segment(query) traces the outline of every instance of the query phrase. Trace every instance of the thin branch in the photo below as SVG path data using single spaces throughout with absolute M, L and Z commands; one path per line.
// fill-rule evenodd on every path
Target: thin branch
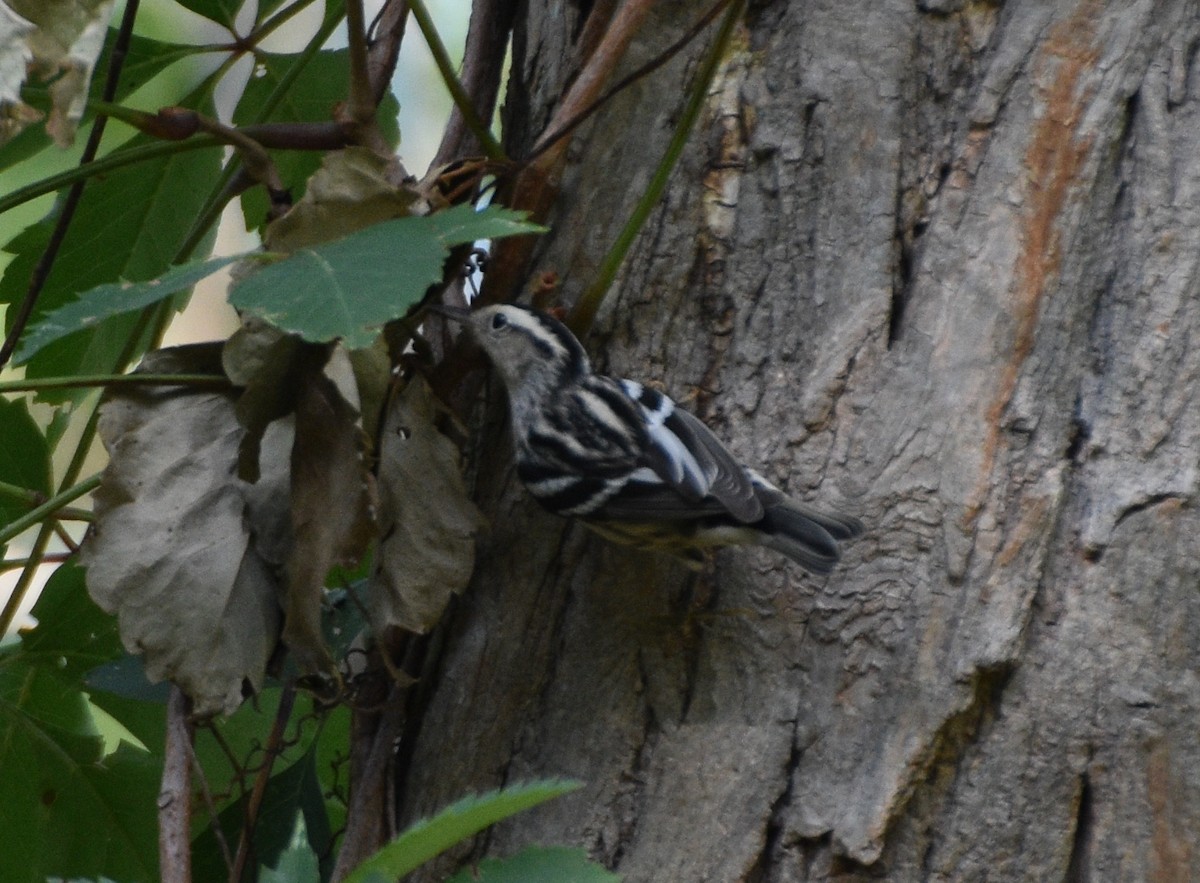
M 81 180 L 72 186 L 63 204 L 46 248 L 34 269 L 25 295 L 20 305 L 12 315 L 9 333 L 0 348 L 0 368 L 8 363 L 32 315 L 39 297 L 45 285 L 79 204 L 86 181 Z M 114 44 L 102 94 L 105 101 L 113 100 L 131 39 L 140 0 L 128 0 Z M 106 121 L 101 117 L 94 121 L 79 164 L 91 163 L 98 152 Z
M 610 249 L 603 259 L 595 276 L 576 304 L 567 323 L 576 334 L 582 335 L 590 328 L 601 303 L 634 240 L 658 202 L 672 172 L 681 156 L 705 101 L 712 81 L 729 45 L 737 23 L 743 13 L 745 0 L 734 0 L 727 10 L 719 30 L 694 79 L 688 100 L 668 146 L 651 180 Z
M 227 871 L 232 872 L 234 865 L 234 858 L 220 822 L 220 816 L 206 775 L 198 757 L 195 752 L 195 744 L 194 739 L 189 743 L 193 776 L 198 783 L 201 796 L 209 815 L 210 823 L 210 828 L 219 846 Z
M 192 878 L 190 857 L 191 785 L 191 767 L 193 728 L 189 721 L 191 702 L 176 685 L 171 685 L 168 701 L 162 782 L 158 798 L 159 827 L 160 879 L 165 883 L 190 883 Z
M 703 31 L 732 0 L 718 0 L 682 37 L 653 59 L 619 81 L 593 102 L 557 129 L 540 137 L 538 143 L 526 161 L 533 159 L 574 130 L 623 90 L 664 65 Z
M 104 101 L 96 101 L 91 103 L 97 113 L 116 118 L 146 134 L 166 140 L 185 140 L 199 133 L 205 133 L 234 148 L 241 158 L 245 168 L 255 181 L 264 185 L 272 195 L 283 192 L 283 185 L 270 157 L 262 145 L 244 132 L 190 108 L 175 106 L 165 107 L 153 114 Z
M 54 534 L 54 521 L 47 520 L 41 524 L 29 553 L 29 562 L 20 574 L 0 615 L 0 635 L 7 633 L 38 571 L 38 564 L 45 556 L 50 540 Z M 135 326 L 129 334 L 120 354 L 116 357 L 114 372 L 127 366 L 141 346 L 147 331 L 151 331 L 150 340 L 160 339 L 172 311 L 162 303 L 144 310 Z M 94 405 L 80 434 L 76 447 L 59 483 L 59 497 L 70 493 L 85 465 L 98 428 L 99 410 Z M 99 484 L 99 477 L 95 476 L 78 486 L 83 487 L 93 482 Z M 61 501 L 69 502 L 76 497 Z
M 365 19 L 362 0 L 346 0 L 346 19 L 349 49 L 349 84 L 347 105 L 350 117 L 357 128 L 364 131 L 374 123 L 376 110 L 368 72 L 368 51 Z
M 245 38 L 244 42 L 256 47 L 269 35 L 292 19 L 292 18 L 312 5 L 315 0 L 296 0 L 298 1 L 285 7 L 253 29 L 251 33 Z
M 477 109 L 481 117 L 489 120 L 493 117 L 500 86 L 506 48 L 515 17 L 516 5 L 508 0 L 475 0 L 470 19 L 461 69 L 461 80 L 471 106 Z M 455 105 L 446 126 L 440 146 L 429 168 L 436 169 L 462 157 L 477 153 L 480 147 L 477 141 L 468 137 L 470 132 L 462 112 Z
M 15 559 L 7 559 L 0 562 L 0 572 L 6 571 L 28 566 L 32 560 L 28 558 L 19 558 Z M 45 554 L 37 564 L 61 564 L 68 560 L 72 556 L 73 552 Z
M 594 52 L 560 104 L 546 129 L 547 133 L 540 137 L 534 148 L 534 155 L 542 153 L 553 139 L 561 140 L 556 133 L 595 101 L 605 83 L 609 79 L 643 21 L 655 4 L 655 0 L 629 0 L 620 9 Z
M 577 41 L 580 63 L 585 64 L 590 58 L 606 32 L 619 4 L 618 0 L 595 0 L 592 5 Z
M 377 106 L 387 94 L 396 67 L 409 13 L 408 0 L 386 0 L 372 27 L 368 56 L 368 73 L 374 101 Z
M 286 147 L 290 145 L 279 143 L 273 143 L 266 138 L 266 131 L 279 124 L 262 123 L 282 101 L 295 81 L 305 69 L 341 21 L 327 14 L 327 19 L 308 43 L 259 109 L 255 124 L 242 127 L 241 132 L 266 147 Z M 204 239 L 208 230 L 220 218 L 225 205 L 236 191 L 231 188 L 240 168 L 240 159 L 234 156 L 226 166 L 198 215 L 197 219 L 185 240 L 185 248 L 189 254 Z M 349 142 L 344 127 L 338 122 L 316 124 L 304 124 L 305 128 L 332 129 L 339 137 L 340 143 L 328 146 L 328 150 L 344 146 Z M 313 146 L 301 149 L 327 149 Z M 300 124 L 281 124 L 294 127 Z M 338 0 L 327 0 L 332 4 Z
M 411 11 L 433 56 L 444 83 L 452 96 L 455 106 L 462 115 L 466 124 L 481 146 L 488 158 L 497 161 L 505 161 L 507 157 L 503 149 L 491 133 L 488 124 L 482 120 L 472 101 L 471 97 L 454 71 L 449 55 L 436 29 L 423 0 L 409 0 Z
M 559 192 L 559 182 L 570 137 L 548 138 L 590 105 L 612 74 L 641 23 L 654 5 L 656 0 L 626 0 L 579 75 L 559 104 L 549 124 L 534 146 L 534 159 L 505 181 L 500 190 L 500 202 L 512 208 L 528 211 L 533 222 L 544 222 Z M 532 237 L 516 237 L 500 242 L 493 251 L 479 301 L 485 305 L 510 300 L 526 272 L 535 246 Z
M 47 496 L 43 493 L 0 481 L 0 495 L 16 500 L 30 507 L 39 506 L 47 501 Z M 57 518 L 61 520 L 90 522 L 94 520 L 94 514 L 89 510 L 79 509 L 71 507 L 63 507 L 57 511 Z

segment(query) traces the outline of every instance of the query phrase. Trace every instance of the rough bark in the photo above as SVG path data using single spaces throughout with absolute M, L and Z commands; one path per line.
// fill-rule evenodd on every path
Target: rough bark
M 1196 515 L 1200 306 L 1199 8 L 1183 0 L 939 0 L 783 0 L 754 4 L 688 152 L 587 345 L 612 372 L 661 382 L 708 421 L 739 455 L 798 496 L 855 512 L 870 526 L 829 580 L 816 580 L 766 551 L 727 551 L 699 577 L 670 561 L 618 548 L 537 510 L 518 488 L 495 394 L 479 433 L 477 495 L 491 519 L 474 584 L 450 628 L 405 781 L 403 814 L 413 818 L 471 791 L 536 776 L 576 776 L 588 786 L 480 839 L 471 855 L 504 854 L 530 841 L 580 843 L 630 881 L 1190 879 L 1200 833 L 1200 519 Z M 567 302 L 585 285 L 662 152 L 702 47 L 697 45 L 624 95 L 581 133 L 537 268 L 560 273 Z M 532 1 L 521 18 L 508 104 L 527 143 L 573 70 L 577 9 Z M 663 3 L 629 59 L 630 70 L 672 40 L 701 4 Z

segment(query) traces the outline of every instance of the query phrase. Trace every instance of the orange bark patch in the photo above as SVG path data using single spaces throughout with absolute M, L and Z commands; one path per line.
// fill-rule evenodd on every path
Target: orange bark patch
M 966 524 L 972 523 L 982 509 L 1000 440 L 1000 423 L 1016 389 L 1022 367 L 1033 347 L 1041 303 L 1049 281 L 1056 275 L 1061 263 L 1060 235 L 1056 225 L 1072 187 L 1095 139 L 1078 131 L 1091 93 L 1079 87 L 1081 76 L 1095 64 L 1099 53 L 1094 45 L 1096 19 L 1102 10 L 1099 0 L 1083 0 L 1072 16 L 1051 29 L 1033 73 L 1035 81 L 1049 80 L 1035 87 L 1042 95 L 1043 114 L 1034 124 L 1024 160 L 1028 173 L 1021 245 L 1014 273 L 1016 285 L 1012 310 L 1016 325 L 1011 358 L 1002 366 L 997 393 L 986 412 L 987 435 L 984 440 L 979 487 L 965 517 Z

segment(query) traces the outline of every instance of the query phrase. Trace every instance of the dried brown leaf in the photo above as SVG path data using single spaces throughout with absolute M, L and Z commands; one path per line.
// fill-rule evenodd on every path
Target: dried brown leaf
M 352 566 L 362 558 L 375 536 L 376 500 L 374 480 L 365 460 L 365 437 L 356 424 L 357 412 L 346 402 L 332 381 L 313 366 L 297 395 L 295 416 L 295 440 L 291 455 L 292 473 L 291 523 L 294 542 L 288 564 L 288 598 L 284 639 L 304 674 L 328 672 L 333 666 L 321 632 L 320 614 L 326 576 L 333 565 Z
M 111 459 L 96 495 L 97 523 L 82 552 L 91 594 L 100 606 L 118 617 L 122 639 L 129 651 L 143 653 L 147 673 L 153 680 L 172 679 L 191 697 L 198 715 L 233 712 L 242 700 L 246 687 L 259 688 L 277 640 L 281 617 L 276 569 L 281 550 L 264 552 L 255 536 L 279 535 L 279 525 L 287 519 L 287 459 L 276 457 L 257 488 L 238 479 L 235 472 L 241 429 L 234 412 L 234 393 L 154 386 L 124 388 L 110 396 L 102 407 L 99 431 Z M 202 345 L 152 352 L 140 370 L 157 373 L 220 373 L 219 346 Z
M 379 477 L 382 539 L 367 602 L 372 628 L 379 635 L 391 626 L 424 634 L 437 623 L 453 594 L 463 591 L 474 569 L 475 534 L 486 522 L 468 495 L 460 472 L 458 448 L 433 425 L 437 404 L 426 382 L 415 377 L 392 405 L 386 417 L 380 445 Z
M 384 158 L 367 148 L 351 147 L 326 155 L 320 168 L 309 181 L 304 196 L 282 217 L 267 226 L 265 239 L 268 250 L 286 253 L 341 237 L 379 222 L 412 214 L 418 196 L 414 190 L 394 180 L 402 172 L 395 159 Z

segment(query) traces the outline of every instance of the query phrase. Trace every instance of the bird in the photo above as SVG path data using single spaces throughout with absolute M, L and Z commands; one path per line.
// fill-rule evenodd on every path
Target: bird
M 832 511 L 819 511 L 794 500 L 754 470 L 742 465 L 704 423 L 649 384 L 596 374 L 582 344 L 564 324 L 546 312 L 508 303 L 472 311 L 438 305 L 432 311 L 462 324 L 487 356 L 507 393 L 517 475 L 533 498 L 550 512 L 579 520 L 597 533 L 619 543 L 674 554 L 695 569 L 703 566 L 714 548 L 752 543 L 774 549 L 814 574 L 829 574 L 840 558 L 839 543 L 860 536 L 865 528 L 858 518 Z

